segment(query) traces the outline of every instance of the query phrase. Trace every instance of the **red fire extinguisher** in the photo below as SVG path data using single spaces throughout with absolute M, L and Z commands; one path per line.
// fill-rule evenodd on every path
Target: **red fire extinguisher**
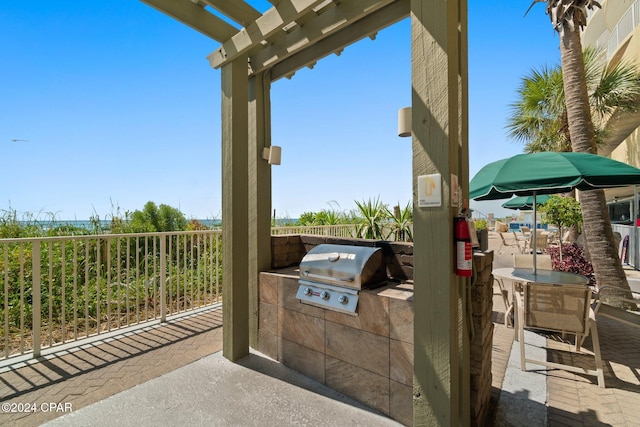
M 456 275 L 466 277 L 472 277 L 472 249 L 471 238 L 466 217 L 456 217 L 454 224 L 454 239 L 456 247 Z

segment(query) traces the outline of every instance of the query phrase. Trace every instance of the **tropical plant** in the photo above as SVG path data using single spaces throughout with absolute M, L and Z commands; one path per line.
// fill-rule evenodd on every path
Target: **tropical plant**
M 573 152 L 582 152 L 597 153 L 596 144 L 596 135 L 590 107 L 583 53 L 580 36 L 581 29 L 586 25 L 588 11 L 600 6 L 596 0 L 546 0 L 546 13 L 550 17 L 553 28 L 559 33 L 563 84 L 567 116 L 568 132 Z M 582 206 L 584 234 L 594 270 L 597 283 L 615 286 L 629 291 L 629 285 L 614 243 L 614 237 L 609 217 L 603 189 L 582 192 L 580 201 Z M 534 0 L 532 5 L 543 0 Z
M 569 140 L 566 129 L 566 114 L 564 106 L 561 69 L 545 67 L 540 70 L 532 70 L 530 74 L 523 78 L 518 89 L 518 100 L 510 106 L 510 112 L 507 125 L 508 136 L 517 141 L 525 143 L 525 152 L 554 151 L 571 151 Z
M 558 151 L 572 151 L 571 140 L 568 129 L 567 115 L 561 66 L 551 68 L 545 67 L 540 70 L 534 70 L 527 76 L 522 79 L 518 92 L 518 100 L 510 105 L 511 111 L 507 125 L 508 135 L 515 140 L 525 143 L 525 152 Z M 597 144 L 602 143 L 609 132 L 606 121 L 614 111 L 631 112 L 638 110 L 637 99 L 640 94 L 640 74 L 636 65 L 628 62 L 620 62 L 612 67 L 607 67 L 600 57 L 601 51 L 588 46 L 583 52 L 587 90 Z
M 390 229 L 390 233 L 389 237 L 393 235 L 395 241 L 413 241 L 412 228 L 413 217 L 412 219 L 413 210 L 411 202 L 408 202 L 404 208 L 401 208 L 399 202 L 392 211 L 385 207 L 386 211 L 386 214 L 391 221 L 389 225 Z
M 299 217 L 297 221 L 297 225 L 304 226 L 306 226 L 313 225 L 315 217 L 315 213 L 313 212 L 304 212 L 299 215 Z
M 387 221 L 386 213 L 388 212 L 387 206 L 380 201 L 378 197 L 374 200 L 370 199 L 361 202 L 355 201 L 360 214 L 362 218 L 360 223 L 356 227 L 356 231 L 357 237 L 368 239 L 379 239 L 386 240 L 389 236 L 384 234 L 384 228 Z

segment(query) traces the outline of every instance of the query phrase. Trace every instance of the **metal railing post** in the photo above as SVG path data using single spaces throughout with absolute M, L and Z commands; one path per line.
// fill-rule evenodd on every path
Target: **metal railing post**
M 167 236 L 161 234 L 160 239 L 160 322 L 166 322 L 166 279 L 167 275 L 166 266 L 166 242 Z
M 32 278 L 32 324 L 33 346 L 33 357 L 38 359 L 41 355 L 41 269 L 40 246 L 41 242 L 38 240 L 33 241 L 32 254 L 32 269 L 33 273 Z

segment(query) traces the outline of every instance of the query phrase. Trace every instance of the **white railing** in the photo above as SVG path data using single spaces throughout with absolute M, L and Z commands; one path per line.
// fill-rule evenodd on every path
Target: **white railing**
M 201 308 L 221 303 L 222 269 L 222 243 L 220 229 L 181 232 L 95 235 L 8 239 L 0 239 L 0 362 L 41 356 L 43 348 L 49 351 L 66 346 L 84 343 L 88 338 L 97 339 L 120 330 L 166 320 L 167 316 L 192 312 Z M 279 227 L 272 228 L 272 234 L 311 234 L 340 237 L 354 237 L 355 224 L 331 226 Z
M 354 224 L 342 224 L 340 225 L 299 226 L 272 227 L 271 232 L 272 235 L 294 234 L 308 234 L 322 236 L 327 236 L 347 238 L 364 238 L 362 231 L 360 230 L 361 226 Z M 409 229 L 403 233 L 396 232 L 391 224 L 382 224 L 381 229 L 382 239 L 398 241 L 410 241 L 410 237 L 413 229 L 412 224 L 409 225 Z
M 620 260 L 637 270 L 640 270 L 640 243 L 638 239 L 640 237 L 637 233 L 638 228 L 632 225 L 612 224 L 613 231 L 619 233 L 621 238 L 618 250 L 619 255 L 622 257 L 623 253 L 623 249 L 625 245 L 624 241 L 626 236 L 628 236 L 628 241 L 626 244 L 625 258 Z
M 341 225 L 330 225 L 308 226 L 294 226 L 272 227 L 271 232 L 272 235 L 294 234 L 309 234 L 325 236 L 342 237 L 356 237 L 356 225 L 350 224 L 343 224 Z
M 636 0 L 625 13 L 618 22 L 610 34 L 607 45 L 607 59 L 611 58 L 622 43 L 626 39 L 628 35 L 632 33 L 637 26 L 640 25 L 640 1 Z
M 27 354 L 39 358 L 42 349 L 53 347 L 127 327 L 157 321 L 166 321 L 166 316 L 195 310 L 221 301 L 221 232 L 206 231 L 9 239 L 0 239 L 0 317 L 2 336 L 0 340 L 0 360 Z
M 607 52 L 607 56 L 606 59 L 610 58 L 608 52 L 609 48 L 608 44 L 611 37 L 611 33 L 608 31 L 606 31 L 600 35 L 596 41 L 595 45 L 596 49 L 602 50 L 602 52 Z

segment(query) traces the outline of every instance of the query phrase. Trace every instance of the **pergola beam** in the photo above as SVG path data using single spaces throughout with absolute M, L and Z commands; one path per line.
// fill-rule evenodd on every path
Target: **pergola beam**
M 237 33 L 238 29 L 205 10 L 203 6 L 198 5 L 189 0 L 140 0 L 161 12 L 166 14 L 209 37 L 219 42 L 227 40 Z
M 236 0 L 232 2 L 225 0 L 200 0 L 201 3 L 205 3 L 228 17 L 239 24 L 244 27 L 257 20 L 261 15 L 261 13 L 242 0 Z
M 214 68 L 218 68 L 232 61 L 240 55 L 246 53 L 277 32 L 281 30 L 286 26 L 310 11 L 325 0 L 281 0 L 278 5 L 272 8 L 267 11 L 255 21 L 239 31 L 234 35 L 224 42 L 222 46 L 208 56 L 211 64 Z
M 347 46 L 384 28 L 407 17 L 410 12 L 410 0 L 398 0 L 390 4 L 336 32 L 315 43 L 312 49 L 305 49 L 291 56 L 271 67 L 271 77 L 272 81 L 291 75 L 301 68 L 314 64 L 318 60 L 342 49 Z M 251 63 L 253 69 L 253 61 Z
M 294 54 L 301 49 L 305 49 L 317 42 L 327 37 L 343 28 L 393 2 L 395 0 L 360 0 L 339 3 L 333 8 L 321 14 L 306 24 L 293 30 L 280 41 L 264 48 L 249 58 L 252 73 L 257 73 L 281 61 Z

